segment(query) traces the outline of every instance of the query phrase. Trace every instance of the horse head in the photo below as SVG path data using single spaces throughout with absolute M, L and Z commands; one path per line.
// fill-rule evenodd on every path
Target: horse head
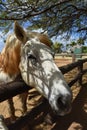
M 19 66 L 23 80 L 30 86 L 34 86 L 49 102 L 49 103 L 53 110 L 54 111 L 59 115 L 64 115 L 70 112 L 71 109 L 72 95 L 71 91 L 68 85 L 65 80 L 63 75 L 55 63 L 53 58 L 53 54 L 51 48 L 49 47 L 50 45 L 50 41 L 47 35 L 36 33 L 31 33 L 27 31 L 26 31 L 16 22 L 15 21 L 14 32 L 18 40 L 20 41 L 21 45 L 21 54 L 20 64 Z

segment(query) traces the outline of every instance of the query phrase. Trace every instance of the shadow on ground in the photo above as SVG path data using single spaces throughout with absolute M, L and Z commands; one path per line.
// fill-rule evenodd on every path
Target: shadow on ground
M 27 127 L 24 127 L 26 128 L 21 130 L 25 130 L 87 130 L 87 84 L 84 84 L 81 88 L 79 93 L 75 99 L 72 104 L 72 109 L 71 113 L 63 117 L 59 117 L 55 118 L 54 116 L 46 118 L 48 117 L 46 116 L 51 114 L 50 112 L 50 108 L 48 102 L 45 103 L 45 102 L 31 113 L 30 115 L 30 113 L 26 116 L 20 120 L 16 123 L 9 125 L 9 129 L 11 130 L 13 129 L 18 130 L 22 128 L 20 127 L 26 126 L 27 123 Z M 46 119 L 48 123 L 49 121 L 49 123 L 50 124 L 46 123 Z M 31 118 L 32 116 L 32 120 Z M 19 128 L 18 126 L 19 124 Z M 35 114 L 37 115 L 34 115 Z

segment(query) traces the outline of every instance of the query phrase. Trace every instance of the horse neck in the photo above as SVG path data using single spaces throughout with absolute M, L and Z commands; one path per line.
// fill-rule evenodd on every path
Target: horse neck
M 7 78 L 8 80 L 13 79 L 20 73 L 19 67 L 20 57 L 20 44 L 19 43 L 15 46 L 7 48 L 5 47 L 2 51 L 0 55 L 0 74 L 3 75 L 4 75 L 3 77 L 3 81 L 5 77 L 5 81 Z M 1 79 L 2 79 L 1 75 L 0 78 Z

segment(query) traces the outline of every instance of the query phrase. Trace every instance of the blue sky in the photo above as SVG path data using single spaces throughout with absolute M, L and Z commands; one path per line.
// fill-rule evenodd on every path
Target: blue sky
M 0 52 L 4 46 L 3 38 L 1 37 L 3 37 L 3 33 L 1 31 L 0 34 Z
M 51 39 L 53 42 L 57 42 L 56 41 L 64 44 L 65 47 L 67 43 L 68 44 L 72 41 L 74 41 L 80 38 L 78 37 L 81 36 L 77 33 L 73 33 L 75 34 L 72 34 L 70 39 L 67 40 L 67 39 L 62 38 L 64 36 L 65 34 L 62 35 L 62 37 L 61 36 L 60 34 L 60 36 L 56 37 L 54 37 Z M 3 38 L 6 40 L 6 37 L 14 31 L 12 30 L 11 30 L 6 34 L 4 34 L 0 29 L 0 53 L 3 48 L 5 44 Z M 27 23 L 25 23 L 22 25 L 26 28 L 25 29 L 29 26 L 29 23 L 26 22 Z M 37 29 L 39 30 L 32 30 L 35 31 L 41 32 L 44 30 L 41 29 Z M 87 45 L 86 43 L 85 45 Z M 13 26 L 13 25 L 12 24 L 12 26 Z

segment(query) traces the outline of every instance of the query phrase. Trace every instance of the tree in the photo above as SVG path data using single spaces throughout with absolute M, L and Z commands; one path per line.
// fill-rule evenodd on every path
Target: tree
M 63 44 L 58 42 L 55 42 L 52 47 L 56 53 L 61 53 L 62 51 Z
M 26 22 L 28 23 L 28 28 L 41 28 L 44 30 L 48 30 L 49 35 L 52 36 L 56 36 L 66 32 L 66 34 L 72 35 L 71 34 L 76 32 L 80 32 L 78 33 L 82 34 L 82 37 L 86 38 L 87 28 L 87 1 L 85 0 L 50 0 L 34 0 L 36 1 L 28 0 L 0 0 L 0 25 L 1 25 L 0 29 L 4 30 L 3 29 L 3 27 L 7 30 L 11 27 L 13 21 L 16 20 L 23 24 Z
M 83 53 L 87 53 L 87 46 L 82 46 L 82 51 Z
M 70 44 L 71 47 L 75 46 L 77 43 L 74 41 L 73 40 Z
M 82 45 L 84 45 L 84 39 L 80 38 L 77 40 L 77 44 Z

